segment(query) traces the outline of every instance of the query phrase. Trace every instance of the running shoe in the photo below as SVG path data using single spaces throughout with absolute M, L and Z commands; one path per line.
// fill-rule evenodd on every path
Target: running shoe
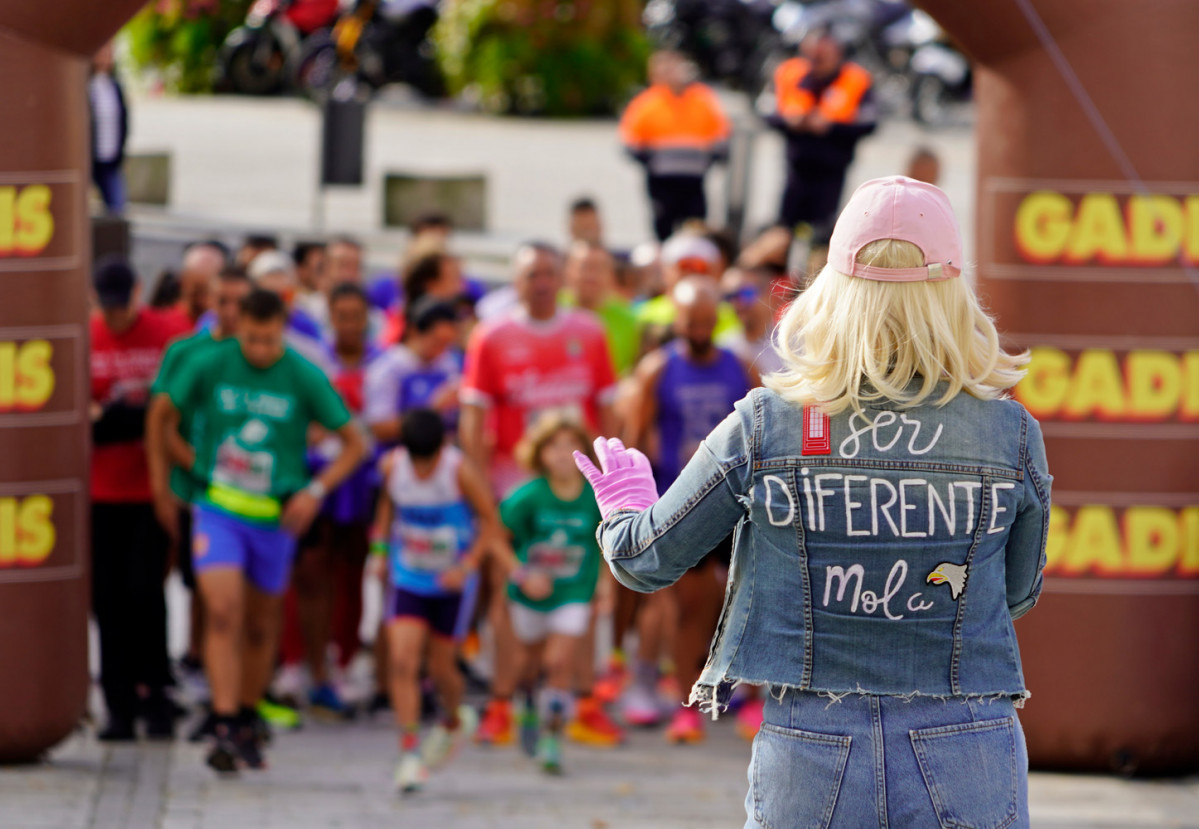
M 528 701 L 521 706 L 518 719 L 519 742 L 524 753 L 531 758 L 536 756 L 540 727 L 539 719 L 535 703 Z
M 237 773 L 241 758 L 238 748 L 229 735 L 228 730 L 222 728 L 214 734 L 212 747 L 206 758 L 206 764 L 220 775 L 233 775 Z
M 561 761 L 560 741 L 556 734 L 548 732 L 541 736 L 538 742 L 536 754 L 537 762 L 545 773 L 553 775 L 561 775 L 563 771 Z
M 488 703 L 481 723 L 475 735 L 475 741 L 481 744 L 497 746 L 510 745 L 514 740 L 514 726 L 510 700 L 494 699 Z
M 302 727 L 302 719 L 299 710 L 265 698 L 257 705 L 257 711 L 262 720 L 268 724 L 286 730 L 293 730 Z
M 367 716 L 373 718 L 377 713 L 390 711 L 391 705 L 389 696 L 386 692 L 380 691 L 375 691 L 372 696 L 367 706 Z
M 652 684 L 635 681 L 625 691 L 620 701 L 621 715 L 625 723 L 632 727 L 646 728 L 658 726 L 665 717 L 662 703 Z
M 343 701 L 337 691 L 332 684 L 326 682 L 311 691 L 308 696 L 309 704 L 312 713 L 316 716 L 328 719 L 343 720 L 349 718 L 350 709 Z
M 626 686 L 629 678 L 629 673 L 623 657 L 615 651 L 604 674 L 595 683 L 593 690 L 594 696 L 605 704 L 614 702 L 620 697 Z
M 234 733 L 232 741 L 241 759 L 247 768 L 258 770 L 265 769 L 267 764 L 262 749 L 262 741 L 258 730 L 254 722 L 246 722 L 239 726 Z
M 739 736 L 748 741 L 752 742 L 760 729 L 763 721 L 763 714 L 764 702 L 761 698 L 751 699 L 745 700 L 741 708 L 736 715 L 736 730 Z
M 394 786 L 396 791 L 402 795 L 414 793 L 420 791 L 427 779 L 428 775 L 419 755 L 415 752 L 405 752 L 397 765 L 394 778 Z
M 457 712 L 459 726 L 453 730 L 448 729 L 443 723 L 439 723 L 430 730 L 422 745 L 422 759 L 427 769 L 439 768 L 453 759 L 461 749 L 464 743 L 472 738 L 479 724 L 477 712 L 469 705 L 460 705 Z
M 696 708 L 681 707 L 674 716 L 666 732 L 666 738 L 669 742 L 677 744 L 695 744 L 703 741 L 705 736 L 700 713 Z
M 618 745 L 624 741 L 623 731 L 610 719 L 599 702 L 595 697 L 587 697 L 577 701 L 575 716 L 566 727 L 566 734 L 569 739 L 582 744 L 599 747 L 609 747 Z

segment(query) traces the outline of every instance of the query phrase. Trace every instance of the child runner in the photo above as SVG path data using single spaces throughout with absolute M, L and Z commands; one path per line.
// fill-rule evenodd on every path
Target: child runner
M 527 589 L 509 588 L 510 612 L 514 631 L 520 646 L 519 661 L 526 694 L 526 708 L 521 720 L 521 743 L 527 753 L 535 756 L 546 773 L 561 774 L 560 737 L 571 713 L 573 679 L 578 653 L 584 646 L 599 575 L 600 556 L 594 533 L 601 517 L 592 490 L 574 465 L 572 452 L 590 452 L 586 429 L 563 413 L 550 411 L 536 420 L 518 448 L 518 458 L 538 477 L 517 489 L 500 504 L 501 519 L 510 533 L 517 558 L 530 571 L 552 578 L 552 591 L 544 598 L 534 598 Z M 547 680 L 534 709 L 532 685 L 543 671 Z
M 427 778 L 427 769 L 447 763 L 474 731 L 478 720 L 473 708 L 461 704 L 464 683 L 455 663 L 455 634 L 464 584 L 476 569 L 498 533 L 496 511 L 485 479 L 457 447 L 446 445 L 443 419 L 437 411 L 417 407 L 401 417 L 399 446 L 384 457 L 380 468 L 383 486 L 372 534 L 373 568 L 381 574 L 384 556 L 389 560 L 390 584 L 386 606 L 392 705 L 400 731 L 400 756 L 395 775 L 395 787 L 402 793 L 418 792 Z M 419 678 L 427 645 L 427 669 L 440 699 L 443 717 L 421 746 Z

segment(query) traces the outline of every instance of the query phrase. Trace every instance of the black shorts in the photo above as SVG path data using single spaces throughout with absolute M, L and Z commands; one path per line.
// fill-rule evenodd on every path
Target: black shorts
M 451 639 L 455 637 L 461 608 L 462 596 L 458 594 L 439 596 L 426 596 L 392 586 L 389 591 L 385 608 L 388 622 L 401 618 L 422 620 L 429 628 L 431 632 L 443 638 Z
M 186 505 L 179 508 L 178 520 L 177 565 L 182 582 L 187 589 L 194 592 L 196 587 L 192 542 L 192 532 L 193 518 L 191 505 Z

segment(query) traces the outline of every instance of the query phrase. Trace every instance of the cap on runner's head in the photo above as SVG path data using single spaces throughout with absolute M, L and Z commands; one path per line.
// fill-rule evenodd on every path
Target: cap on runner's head
M 137 279 L 135 273 L 125 260 L 115 256 L 108 256 L 102 258 L 95 266 L 93 274 L 93 284 L 101 309 L 122 308 L 129 305 Z
M 711 275 L 716 277 L 715 270 L 719 264 L 721 256 L 720 251 L 714 243 L 703 237 L 690 234 L 676 234 L 668 239 L 662 246 L 661 261 L 664 267 L 675 267 L 686 273 Z
M 936 186 L 903 176 L 892 176 L 867 181 L 854 191 L 836 223 L 829 243 L 828 264 L 841 273 L 874 281 L 896 282 L 939 281 L 961 276 L 962 246 L 960 230 L 946 194 Z M 860 249 L 871 242 L 888 239 L 910 242 L 923 252 L 926 265 L 915 268 L 885 268 L 857 262 Z
M 295 278 L 295 267 L 293 259 L 281 251 L 267 250 L 257 255 L 251 262 L 247 270 L 250 278 L 256 282 L 266 275 L 277 273 L 282 273 L 291 278 Z

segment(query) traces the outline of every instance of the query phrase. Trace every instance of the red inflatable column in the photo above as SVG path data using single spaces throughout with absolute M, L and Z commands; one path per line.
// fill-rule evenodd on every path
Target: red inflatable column
M 1045 589 L 1041 605 L 1017 625 L 1031 699 L 1022 715 L 1033 766 L 1150 772 L 1199 769 L 1199 649 L 1194 644 L 1199 625 L 1199 152 L 1199 108 L 1192 102 L 1199 63 L 1193 32 L 1199 31 L 1199 5 L 1191 0 L 994 0 L 984 3 L 917 0 L 977 59 L 978 161 L 978 286 L 1011 346 L 1032 349 L 1033 362 L 1016 395 L 1042 423 L 1055 484 Z
M 86 198 L 89 185 L 86 83 L 88 58 L 138 5 L 140 0 L 114 0 L 100 4 L 79 0 L 5 0 L 0 10 L 0 284 L 0 536 L 0 763 L 34 759 L 69 733 L 83 714 L 87 691 L 88 548 L 88 392 L 87 321 L 90 259 Z

